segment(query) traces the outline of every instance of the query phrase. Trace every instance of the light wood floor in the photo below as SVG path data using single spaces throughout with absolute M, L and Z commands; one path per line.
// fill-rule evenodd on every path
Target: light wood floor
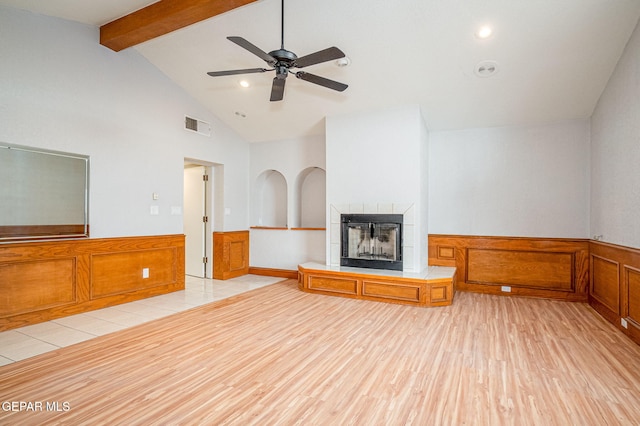
M 423 425 L 436 424 L 597 425 L 636 424 L 640 423 L 640 348 L 583 304 L 457 292 L 452 307 L 422 308 L 302 293 L 291 280 L 15 363 L 0 368 L 0 402 L 43 402 L 43 411 L 15 412 L 0 410 L 0 424 L 238 424 Z M 58 402 L 61 410 L 68 404 L 68 411 L 47 411 L 45 402 Z

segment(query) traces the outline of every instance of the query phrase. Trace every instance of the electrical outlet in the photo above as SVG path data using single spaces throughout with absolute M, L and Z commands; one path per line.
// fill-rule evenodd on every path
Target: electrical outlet
M 511 287 L 509 286 L 501 286 L 501 291 L 504 292 L 511 292 Z
M 623 326 L 626 330 L 628 327 L 628 323 L 626 319 L 622 318 L 621 317 L 621 322 L 622 328 Z
M 142 278 L 149 278 L 149 268 L 143 268 L 142 271 Z

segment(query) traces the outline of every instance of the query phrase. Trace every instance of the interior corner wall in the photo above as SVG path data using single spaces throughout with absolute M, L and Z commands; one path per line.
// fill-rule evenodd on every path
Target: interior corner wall
M 589 234 L 589 119 L 583 119 L 547 125 L 473 129 L 444 131 L 430 131 L 429 136 L 429 232 L 433 234 L 541 237 L 560 238 L 587 238 Z
M 301 172 L 311 167 L 325 168 L 325 135 L 320 135 L 288 140 L 254 143 L 250 143 L 250 167 L 249 176 L 252 198 L 251 203 L 254 203 L 255 185 L 258 178 L 264 171 L 275 170 L 283 175 L 287 183 L 288 227 L 294 226 L 295 205 L 298 200 L 296 192 L 296 182 Z M 325 231 L 320 230 L 264 229 L 250 229 L 250 262 L 252 267 L 257 267 L 296 270 L 299 264 L 311 261 L 315 261 L 321 263 L 325 262 L 324 246 L 325 238 Z
M 590 235 L 601 237 L 601 241 L 640 249 L 640 220 L 638 220 L 640 209 L 640 22 L 632 35 L 610 79 L 597 104 L 591 119 L 591 190 Z
M 419 248 L 420 252 L 419 257 L 422 265 L 428 265 L 428 248 L 429 222 L 430 209 L 429 200 L 429 132 L 423 117 L 421 116 L 420 137 L 421 135 L 420 150 L 420 159 L 422 163 L 421 167 L 420 182 L 421 182 L 420 189 L 420 203 L 422 207 L 423 214 L 419 218 L 421 232 L 419 236 L 420 240 Z
M 0 58 L 0 140 L 9 143 L 90 156 L 90 195 L 89 218 L 92 237 L 176 234 L 183 234 L 183 215 L 171 214 L 172 208 L 183 205 L 183 162 L 185 157 L 224 165 L 224 204 L 230 213 L 224 217 L 224 230 L 248 229 L 248 143 L 172 82 L 133 48 L 116 53 L 99 44 L 99 28 L 0 6 Z M 212 136 L 208 137 L 184 130 L 185 114 L 212 123 Z M 158 205 L 159 215 L 150 215 L 151 205 Z M 152 192 L 160 195 L 157 201 L 152 200 Z

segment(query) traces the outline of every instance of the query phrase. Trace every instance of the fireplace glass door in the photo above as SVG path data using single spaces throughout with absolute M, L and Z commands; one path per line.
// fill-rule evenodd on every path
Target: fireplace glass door
M 398 219 L 397 215 L 344 215 L 342 226 L 342 256 L 341 265 L 385 269 L 402 270 L 401 254 L 401 240 L 402 218 Z
M 396 238 L 398 231 L 398 226 L 394 224 L 353 223 L 348 225 L 349 239 L 348 257 L 352 258 L 396 261 Z

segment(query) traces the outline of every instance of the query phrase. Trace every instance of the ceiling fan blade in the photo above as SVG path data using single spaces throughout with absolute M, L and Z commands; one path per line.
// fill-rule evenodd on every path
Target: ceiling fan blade
M 296 73 L 295 72 L 296 77 L 303 80 L 326 87 L 341 92 L 347 89 L 348 85 L 332 80 L 312 74 L 301 71 Z
M 276 59 L 271 56 L 262 50 L 245 39 L 241 37 L 237 36 L 230 36 L 226 38 L 231 41 L 262 59 L 272 66 L 277 62 Z
M 242 69 L 236 70 L 220 71 L 208 72 L 207 74 L 212 77 L 223 76 L 254 73 L 259 73 L 268 71 L 272 71 L 267 69 L 261 68 L 252 68 L 250 69 Z
M 270 101 L 279 101 L 283 100 L 284 93 L 284 89 L 286 80 L 285 78 L 279 78 L 277 75 L 273 80 L 273 82 L 271 94 Z
M 336 47 L 332 47 L 298 58 L 294 62 L 293 67 L 301 68 L 312 65 L 345 57 L 345 54 L 341 50 Z

